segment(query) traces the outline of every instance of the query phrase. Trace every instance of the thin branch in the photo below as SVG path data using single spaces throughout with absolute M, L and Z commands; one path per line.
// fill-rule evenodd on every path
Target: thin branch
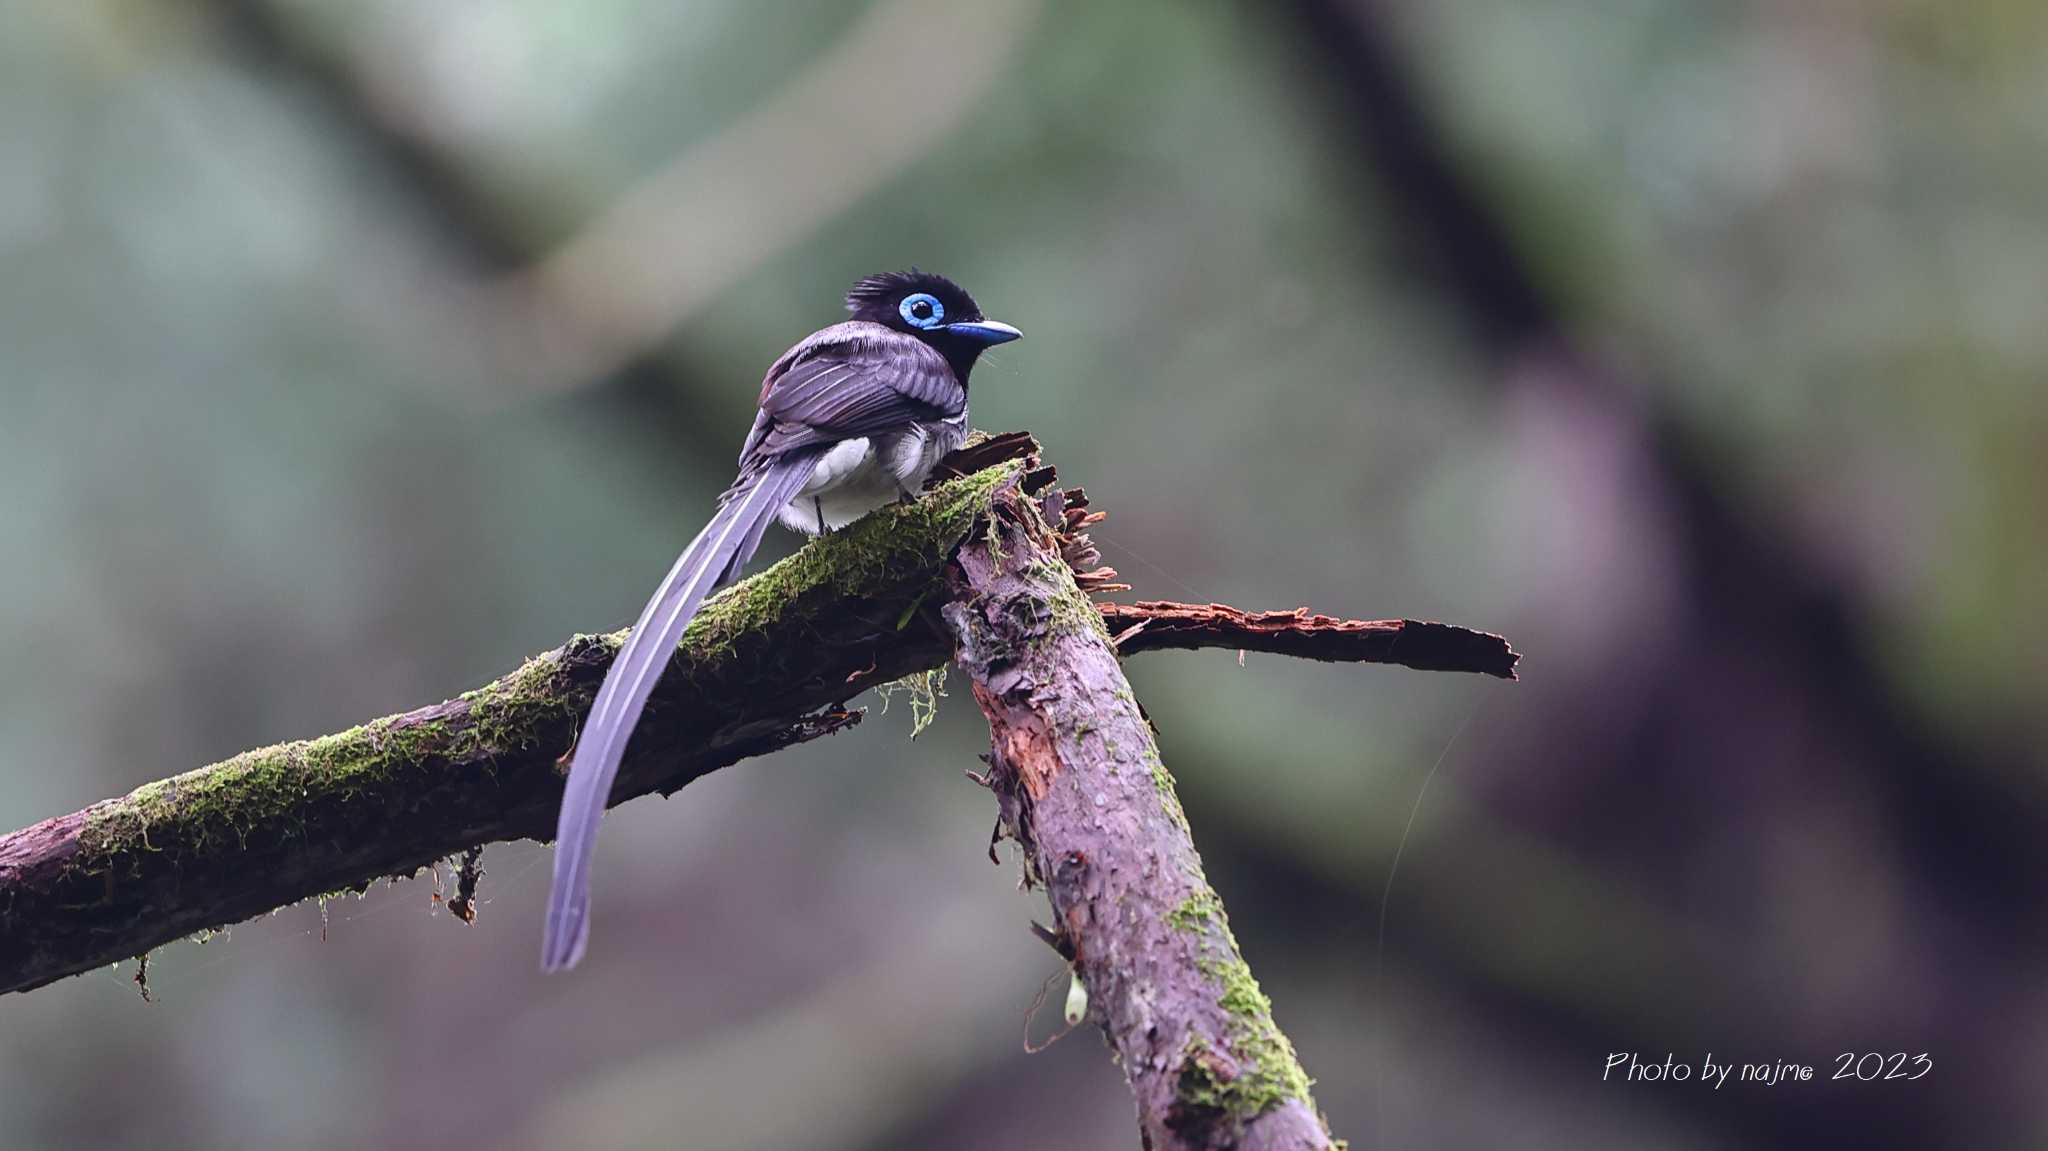
M 1098 604 L 1107 627 L 1118 637 L 1118 650 L 1126 654 L 1164 649 L 1235 648 L 1327 662 L 1391 663 L 1421 670 L 1472 672 L 1513 680 L 1519 656 L 1501 636 L 1440 623 L 1410 620 L 1343 620 L 1298 608 L 1291 611 L 1248 612 L 1221 604 L 1197 605 L 1165 601 L 1143 601 L 1133 604 Z

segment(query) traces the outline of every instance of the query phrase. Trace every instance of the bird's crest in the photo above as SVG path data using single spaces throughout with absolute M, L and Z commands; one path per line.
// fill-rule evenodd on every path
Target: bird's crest
M 895 297 L 918 291 L 929 292 L 944 301 L 965 303 L 964 311 L 979 316 L 979 311 L 966 291 L 948 278 L 937 274 L 924 272 L 913 267 L 906 271 L 883 272 L 862 277 L 846 294 L 845 305 L 849 312 L 858 313 L 864 306 L 883 303 Z

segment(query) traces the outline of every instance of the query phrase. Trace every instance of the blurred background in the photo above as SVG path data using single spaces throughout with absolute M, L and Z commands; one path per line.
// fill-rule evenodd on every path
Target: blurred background
M 324 733 L 473 688 L 568 635 L 625 625 L 728 479 L 762 371 L 863 273 L 914 264 L 950 274 L 1028 335 L 976 372 L 975 423 L 1030 432 L 1111 517 L 1096 536 L 1141 596 L 1446 620 L 1506 633 L 1525 654 L 1523 683 L 1185 652 L 1133 660 L 1215 884 L 1337 1131 L 1359 1147 L 2038 1147 L 2048 1141 L 2048 935 L 2042 869 L 2048 561 L 2048 7 L 2022 0 L 1758 3 L 1291 0 L 1279 3 L 944 0 L 423 4 L 399 0 L 0 0 L 0 824 L 12 829 L 258 744 Z M 1136 1146 L 1123 1078 L 1090 1031 L 1026 1056 L 1026 1009 L 1059 962 L 1025 930 L 1043 903 L 982 857 L 994 804 L 964 778 L 987 731 L 959 693 L 914 743 L 903 700 L 853 733 L 740 766 L 611 817 L 602 853 L 596 946 L 573 978 L 534 970 L 548 857 L 533 843 L 492 847 L 474 929 L 436 908 L 426 876 L 160 950 L 145 1004 L 122 966 L 0 1001 L 0 1143 L 9 1148 L 1004 1148 Z M 1813 1065 L 1815 1081 L 1769 1087 L 1601 1082 L 1609 1053 Z M 1928 1053 L 1918 1082 L 1829 1082 L 1841 1053 Z

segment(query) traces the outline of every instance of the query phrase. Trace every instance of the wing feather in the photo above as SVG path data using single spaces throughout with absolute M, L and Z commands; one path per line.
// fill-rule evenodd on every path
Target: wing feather
M 966 407 L 967 394 L 943 356 L 919 340 L 877 324 L 855 321 L 826 328 L 789 351 L 771 367 L 764 382 L 759 415 L 742 454 L 742 461 L 775 457 L 787 452 L 897 429 L 907 424 L 957 417 Z

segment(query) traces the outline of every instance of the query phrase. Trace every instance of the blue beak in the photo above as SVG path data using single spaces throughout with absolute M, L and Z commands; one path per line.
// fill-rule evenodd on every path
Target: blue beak
M 1021 338 L 1024 333 L 1011 325 L 989 320 L 954 322 L 943 327 L 946 331 L 989 346 L 1005 343 Z

